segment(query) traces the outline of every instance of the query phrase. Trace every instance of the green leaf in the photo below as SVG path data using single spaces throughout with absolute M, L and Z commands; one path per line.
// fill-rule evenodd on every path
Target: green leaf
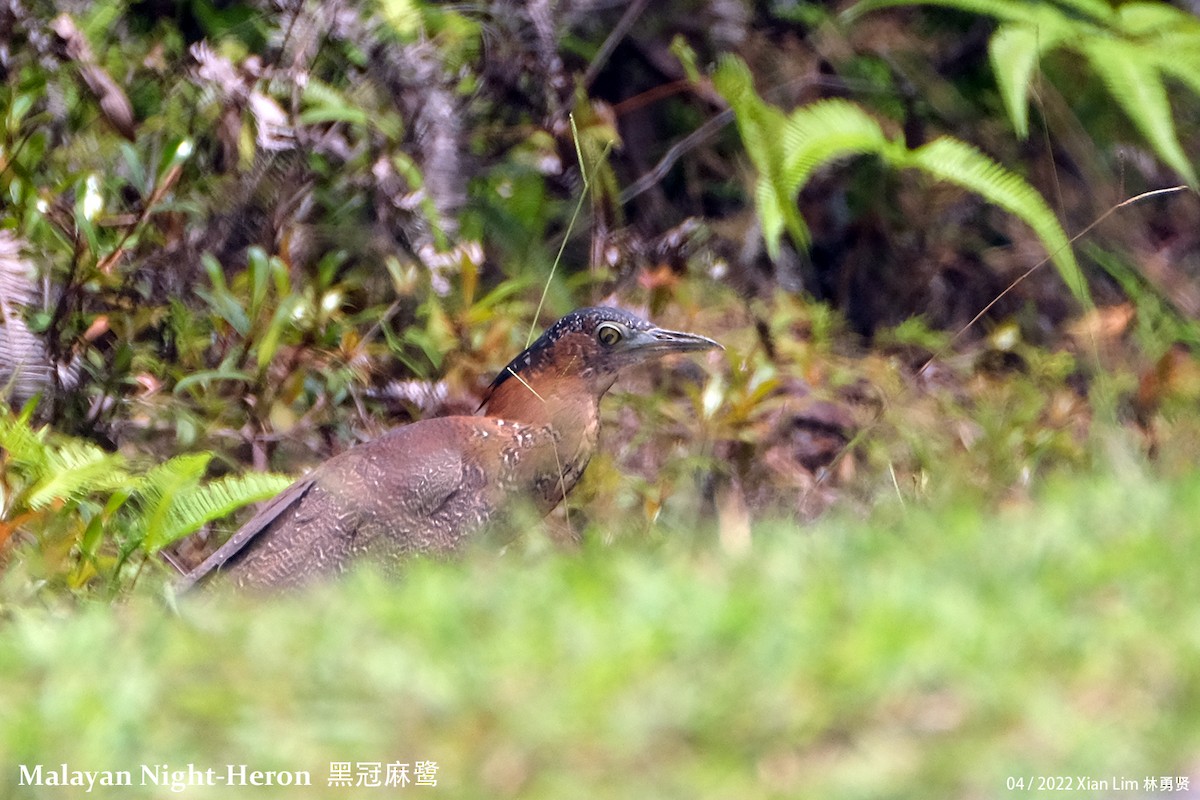
M 852 22 L 867 13 L 878 10 L 907 6 L 922 5 L 937 6 L 994 17 L 1006 21 L 1013 22 L 1030 21 L 1037 12 L 1033 6 L 1012 0 L 863 0 L 842 13 L 844 21 Z
M 787 119 L 779 109 L 764 103 L 754 90 L 750 73 L 745 63 L 732 56 L 724 56 L 719 64 L 713 79 L 716 87 L 733 108 L 740 135 L 747 153 L 759 173 L 755 194 L 757 211 L 762 225 L 764 239 L 769 255 L 773 258 L 778 257 L 781 234 L 786 230 L 800 249 L 808 246 L 808 232 L 794 200 L 799 185 L 789 185 L 784 175 L 782 136 Z
M 1158 65 L 1160 70 L 1183 83 L 1195 94 L 1200 95 L 1200 48 L 1195 52 L 1180 52 L 1176 51 L 1173 57 L 1163 57 Z
M 1051 26 L 1033 26 L 1025 24 L 1002 25 L 992 37 L 989 44 L 989 56 L 1008 115 L 1019 138 L 1024 139 L 1028 136 L 1028 96 L 1034 71 L 1042 55 L 1057 46 L 1065 35 L 1064 31 Z
M 769 256 L 778 258 L 781 235 L 786 229 L 801 247 L 807 244 L 808 236 L 794 198 L 818 166 L 849 155 L 872 153 L 899 168 L 917 168 L 935 177 L 962 186 L 1024 220 L 1036 232 L 1069 288 L 1084 305 L 1091 306 L 1090 294 L 1064 231 L 1040 194 L 1025 181 L 964 142 L 944 137 L 911 152 L 901 141 L 889 139 L 876 120 L 856 105 L 842 100 L 826 100 L 798 109 L 781 125 L 766 111 L 770 108 L 753 92 L 748 71 L 743 63 L 729 57 L 722 62 L 714 82 L 733 107 L 745 145 L 760 172 L 755 189 L 756 208 Z
M 939 7 L 996 18 L 1005 24 L 1018 24 L 1036 27 L 1071 25 L 1078 31 L 1114 23 L 1117 17 L 1108 0 L 1057 0 L 1057 3 L 1025 0 L 864 0 L 843 12 L 843 18 L 851 22 L 871 11 L 900 7 L 923 5 Z
M 1194 93 L 1200 96 L 1200 19 L 1179 9 L 1159 3 L 1136 2 L 1123 5 L 1118 12 L 1122 31 L 1125 36 L 1142 40 L 1144 50 L 1160 73 L 1170 75 L 1185 84 Z
M 224 517 L 243 506 L 271 498 L 291 484 L 293 479 L 285 476 L 267 473 L 250 473 L 242 476 L 228 476 L 201 486 L 188 486 L 174 497 L 168 516 L 162 523 L 147 531 L 145 547 L 151 553 L 197 531 L 205 524 Z
M 140 502 L 154 504 L 172 488 L 187 483 L 196 483 L 202 478 L 212 457 L 210 452 L 202 452 L 180 455 L 150 469 L 134 482 L 134 490 Z
M 1179 34 L 1186 36 L 1194 36 L 1200 29 L 1200 21 L 1196 16 L 1162 2 L 1125 2 L 1116 11 L 1116 26 L 1125 36 L 1140 37 L 1153 35 L 1172 36 Z
M 110 490 L 120 486 L 129 479 L 123 469 L 124 459 L 117 454 L 107 453 L 97 446 L 80 440 L 69 440 L 48 451 L 45 473 L 32 489 L 28 501 L 29 508 L 39 509 L 55 501 L 69 501 L 99 491 Z
M 1108 0 L 1056 0 L 1059 4 L 1082 14 L 1103 22 L 1111 22 L 1117 18 L 1113 8 L 1113 4 Z
M 104 517 L 100 514 L 95 514 L 88 523 L 80 540 L 79 549 L 81 555 L 86 559 L 93 559 L 98 547 L 103 538 L 104 525 L 103 527 Z
M 257 317 L 266 298 L 271 269 L 270 257 L 262 247 L 255 245 L 247 249 L 247 271 L 251 286 L 251 295 L 249 309 L 249 316 L 253 318 Z
M 1037 62 L 1046 51 L 1065 44 L 1085 56 L 1108 90 L 1160 158 L 1196 187 L 1196 172 L 1179 143 L 1162 75 L 1171 74 L 1200 95 L 1200 19 L 1162 2 L 1126 2 L 1115 8 L 1106 0 L 1059 0 L 1055 3 L 1011 0 L 862 0 L 843 15 L 851 20 L 869 11 L 896 6 L 932 5 L 991 16 L 1004 22 L 991 40 L 988 51 L 1009 118 L 1021 139 L 1028 135 L 1028 93 Z
M 1153 59 L 1143 49 L 1114 38 L 1093 38 L 1082 42 L 1082 48 L 1092 67 L 1100 75 L 1113 97 L 1163 160 L 1185 178 L 1189 185 L 1197 186 L 1196 174 L 1178 140 L 1167 95 Z
M 35 482 L 41 479 L 48 469 L 50 452 L 50 448 L 44 440 L 46 429 L 36 432 L 31 428 L 26 418 L 14 416 L 9 410 L 3 408 L 0 412 L 0 447 L 4 452 L 4 462 L 6 467 L 15 466 L 30 480 Z
M 93 220 L 93 216 L 87 202 L 90 193 L 84 188 L 85 182 L 81 181 L 77 187 L 77 197 L 74 210 L 74 221 L 77 231 L 81 233 L 93 258 L 98 258 L 102 255 L 97 232 Z
M 201 262 L 207 274 L 214 289 L 221 291 L 228 291 L 227 283 L 225 279 L 223 267 L 217 259 L 209 253 L 206 252 L 201 255 Z
M 130 526 L 131 536 L 127 543 L 143 545 L 167 528 L 176 496 L 196 486 L 202 478 L 212 457 L 211 452 L 179 455 L 147 472 L 136 482 L 135 491 L 137 514 Z
M 755 207 L 761 230 L 762 235 L 769 257 L 773 260 L 778 259 L 780 252 L 780 241 L 786 225 L 783 211 L 779 204 L 777 194 L 769 179 L 765 176 L 758 176 L 755 187 Z
M 337 90 L 331 86 L 315 79 L 310 79 L 305 88 L 303 99 L 305 106 L 299 116 L 300 124 L 307 125 L 329 122 L 342 122 L 361 127 L 369 127 L 371 120 L 365 110 L 351 103 Z
M 379 10 L 382 17 L 392 29 L 406 41 L 410 41 L 424 31 L 424 20 L 421 8 L 414 0 L 382 0 L 379 4 Z
M 184 377 L 177 382 L 174 388 L 176 395 L 190 388 L 194 385 L 205 385 L 213 381 L 224 380 L 230 380 L 248 383 L 253 381 L 253 376 L 247 372 L 232 368 L 221 368 L 210 370 L 203 370 Z
M 195 293 L 204 300 L 216 314 L 233 328 L 240 336 L 245 337 L 249 334 L 251 325 L 250 320 L 245 310 L 231 293 L 220 290 L 208 291 L 198 288 Z
M 1087 307 L 1092 305 L 1091 295 L 1071 248 L 1070 241 L 1041 195 L 1021 177 L 1003 167 L 970 145 L 948 137 L 942 137 L 910 152 L 906 158 L 906 165 L 918 168 L 934 176 L 967 189 L 1022 219 L 1038 236 L 1065 283 L 1079 301 Z
M 270 364 L 278 349 L 279 343 L 284 332 L 291 324 L 295 310 L 304 298 L 296 295 L 289 295 L 279 304 L 267 328 L 260 339 L 256 349 L 256 366 L 260 371 Z
M 702 79 L 695 50 L 690 46 L 686 38 L 681 34 L 676 34 L 673 38 L 670 45 L 670 51 L 679 61 L 688 80 L 693 83 L 699 83 Z
M 35 101 L 35 94 L 31 93 L 20 93 L 14 98 L 9 106 L 7 119 L 9 130 L 14 131 L 19 130 L 21 121 L 33 106 Z
M 765 104 L 754 90 L 749 69 L 741 60 L 731 56 L 725 56 L 721 60 L 713 77 L 714 85 L 729 103 L 734 112 L 738 130 L 748 155 L 760 173 L 772 175 L 779 169 L 782 158 L 778 137 L 781 133 L 785 118 L 780 110 Z
M 841 99 L 831 99 L 816 102 L 798 109 L 788 118 L 782 132 L 782 143 L 784 154 L 782 177 L 784 184 L 794 191 L 805 184 L 813 171 L 821 165 L 837 159 L 865 153 L 881 154 L 892 145 L 876 120 L 856 104 Z

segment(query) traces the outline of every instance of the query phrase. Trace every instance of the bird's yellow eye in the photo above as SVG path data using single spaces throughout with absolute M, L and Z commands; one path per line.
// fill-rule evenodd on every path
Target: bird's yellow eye
M 603 344 L 607 346 L 612 346 L 619 342 L 623 337 L 622 331 L 615 325 L 608 323 L 604 323 L 599 326 L 596 333 L 597 339 Z

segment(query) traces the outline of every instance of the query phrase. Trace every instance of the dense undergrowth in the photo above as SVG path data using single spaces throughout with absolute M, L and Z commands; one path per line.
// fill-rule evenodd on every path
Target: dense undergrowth
M 237 524 L 233 510 L 273 492 L 284 479 L 394 424 L 477 408 L 480 390 L 537 329 L 578 304 L 617 303 L 722 340 L 726 353 L 631 378 L 606 406 L 607 444 L 573 503 L 576 519 L 623 519 L 641 535 L 677 519 L 719 517 L 728 537 L 762 515 L 808 521 L 836 502 L 862 509 L 891 494 L 919 501 L 938 486 L 930 467 L 952 463 L 991 502 L 1025 493 L 1049 468 L 1096 466 L 1086 445 L 1093 420 L 1127 426 L 1156 457 L 1186 451 L 1162 433 L 1196 397 L 1197 236 L 1191 163 L 1199 27 L 1192 16 L 1165 3 L 958 3 L 856 3 L 564 5 L 542 14 L 538 4 L 181 3 L 170 8 L 111 0 L 58 6 L 11 2 L 0 7 L 0 293 L 4 315 L 0 381 L 4 388 L 1 563 L 27 577 L 30 595 L 120 596 L 141 581 L 167 582 L 162 552 L 187 567 Z M 1117 203 L 1145 189 L 1166 190 L 1117 209 Z M 1089 73 L 1057 58 L 1083 52 Z

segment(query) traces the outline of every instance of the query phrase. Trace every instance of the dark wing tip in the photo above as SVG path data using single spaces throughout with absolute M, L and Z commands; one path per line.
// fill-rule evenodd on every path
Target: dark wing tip
M 192 589 L 212 574 L 227 566 L 233 566 L 252 540 L 267 529 L 303 498 L 315 484 L 314 476 L 310 475 L 293 484 L 265 504 L 256 514 L 219 548 L 210 555 L 200 564 L 184 576 L 177 584 L 177 593 L 181 594 Z

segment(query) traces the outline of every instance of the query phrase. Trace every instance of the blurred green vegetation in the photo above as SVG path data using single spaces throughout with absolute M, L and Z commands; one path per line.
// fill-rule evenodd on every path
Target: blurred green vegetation
M 508 1 L 469 7 L 410 1 L 361 5 L 106 1 L 77 7 L 7 7 L 0 59 L 0 275 L 10 335 L 0 361 L 9 407 L 27 409 L 23 421 L 5 414 L 4 558 L 44 592 L 123 592 L 151 568 L 154 583 L 170 579 L 160 548 L 186 566 L 238 521 L 214 517 L 267 491 L 272 479 L 187 514 L 134 514 L 135 478 L 158 464 L 184 464 L 192 486 L 231 487 L 237 473 L 295 473 L 391 426 L 429 415 L 472 412 L 490 376 L 546 322 L 577 305 L 613 301 L 723 340 L 727 354 L 627 380 L 607 409 L 605 454 L 595 462 L 571 509 L 577 518 L 627 518 L 640 536 L 675 517 L 719 514 L 734 530 L 758 515 L 807 520 L 840 501 L 859 507 L 908 486 L 921 498 L 937 465 L 952 464 L 991 501 L 1023 493 L 1054 466 L 1094 467 L 1093 420 L 1134 430 L 1152 455 L 1172 450 L 1163 433 L 1200 393 L 1194 356 L 1200 253 L 1193 194 L 1161 194 L 1115 210 L 1131 192 L 1171 186 L 1169 167 L 1189 178 L 1197 97 L 1187 90 L 1158 103 L 1198 52 L 1190 15 L 1159 3 L 954 3 L 740 4 L 674 2 L 649 6 L 537 9 Z M 48 453 L 86 455 L 63 496 L 21 495 L 40 481 L 15 449 L 33 437 L 56 443 Z M 1060 50 L 1095 54 L 1104 42 L 1120 44 L 1120 65 L 1090 64 L 1088 80 L 1054 56 Z M 1111 212 L 1076 251 L 1066 236 Z M 1045 42 L 1028 36 L 1040 19 L 1050 28 Z M 202 527 L 194 547 L 176 541 Z
M 272 600 L 216 595 L 181 598 L 177 615 L 146 593 L 115 609 L 101 602 L 75 608 L 8 608 L 0 653 L 0 764 L 7 797 L 61 798 L 61 789 L 14 789 L 17 764 L 65 762 L 79 769 L 140 769 L 142 763 L 312 771 L 312 790 L 189 788 L 185 797 L 216 798 L 246 790 L 263 797 L 372 797 L 384 789 L 329 789 L 329 761 L 436 761 L 438 793 L 461 797 L 1004 797 L 1007 779 L 1057 774 L 1090 777 L 1186 775 L 1200 746 L 1200 596 L 1191 577 L 1200 477 L 1162 481 L 1132 462 L 1123 470 L 1050 480 L 1032 502 L 995 513 L 968 497 L 922 505 L 882 504 L 865 520 L 834 513 L 804 531 L 772 522 L 754 525 L 754 549 L 739 556 L 722 552 L 711 531 L 679 528 L 660 540 L 587 547 L 569 559 L 531 543 L 498 555 L 478 550 L 458 563 L 419 562 L 397 583 L 365 571 L 340 584 Z M 97 797 L 162 797 L 163 791 L 136 787 L 91 793 Z

